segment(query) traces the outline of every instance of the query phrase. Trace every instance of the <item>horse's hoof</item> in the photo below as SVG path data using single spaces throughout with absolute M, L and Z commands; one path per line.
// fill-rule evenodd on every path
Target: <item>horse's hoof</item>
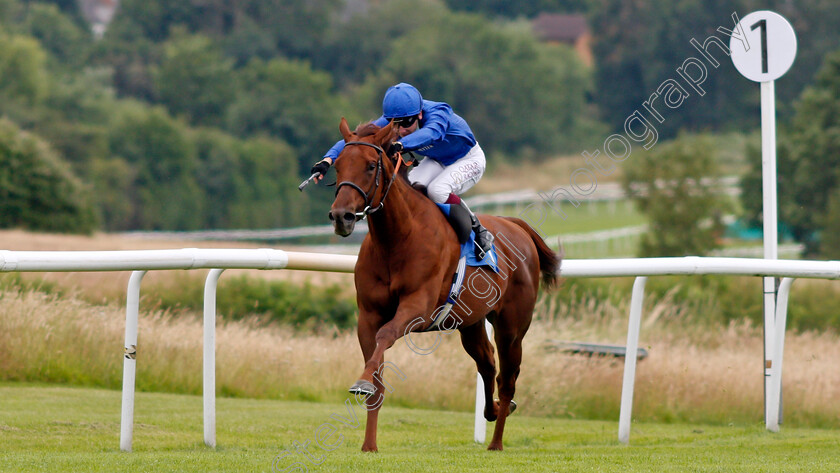
M 358 380 L 354 385 L 349 388 L 349 392 L 354 395 L 371 396 L 376 392 L 375 386 L 371 382 L 364 380 Z

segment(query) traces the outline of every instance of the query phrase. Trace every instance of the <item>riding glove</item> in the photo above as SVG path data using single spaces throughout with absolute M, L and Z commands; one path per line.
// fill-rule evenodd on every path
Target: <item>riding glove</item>
M 317 163 L 311 168 L 310 173 L 313 174 L 319 173 L 321 176 L 325 176 L 330 166 L 330 162 L 323 160 Z

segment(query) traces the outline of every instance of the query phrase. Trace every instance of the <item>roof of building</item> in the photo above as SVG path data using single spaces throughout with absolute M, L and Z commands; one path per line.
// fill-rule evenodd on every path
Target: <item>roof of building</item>
M 568 14 L 542 13 L 532 21 L 532 27 L 535 34 L 538 38 L 544 41 L 552 41 L 573 42 L 585 34 L 589 32 L 588 24 L 584 15 L 578 14 Z

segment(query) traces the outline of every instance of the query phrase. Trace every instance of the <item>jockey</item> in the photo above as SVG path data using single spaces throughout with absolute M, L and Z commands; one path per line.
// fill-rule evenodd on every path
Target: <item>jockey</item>
M 386 91 L 383 101 L 383 115 L 372 123 L 384 128 L 391 121 L 398 130 L 399 139 L 392 144 L 396 151 L 411 151 L 426 157 L 407 175 L 412 186 L 423 192 L 435 203 L 459 205 L 469 213 L 473 231 L 475 232 L 476 256 L 481 260 L 491 248 L 493 235 L 482 226 L 476 216 L 459 196 L 474 186 L 484 173 L 486 165 L 485 155 L 465 120 L 454 112 L 447 103 L 424 100 L 416 88 L 406 83 L 398 83 Z M 312 174 L 321 173 L 315 180 L 322 178 L 343 149 L 345 144 L 344 140 L 339 140 L 311 170 Z

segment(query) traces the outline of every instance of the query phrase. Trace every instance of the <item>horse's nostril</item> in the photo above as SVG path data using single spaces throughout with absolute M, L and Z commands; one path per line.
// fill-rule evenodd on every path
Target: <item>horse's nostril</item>
M 332 212 L 330 212 L 328 216 L 328 217 L 330 221 L 334 221 L 335 219 L 335 218 Z
M 355 219 L 355 214 L 351 212 L 346 212 L 343 217 L 346 221 L 354 221 Z

